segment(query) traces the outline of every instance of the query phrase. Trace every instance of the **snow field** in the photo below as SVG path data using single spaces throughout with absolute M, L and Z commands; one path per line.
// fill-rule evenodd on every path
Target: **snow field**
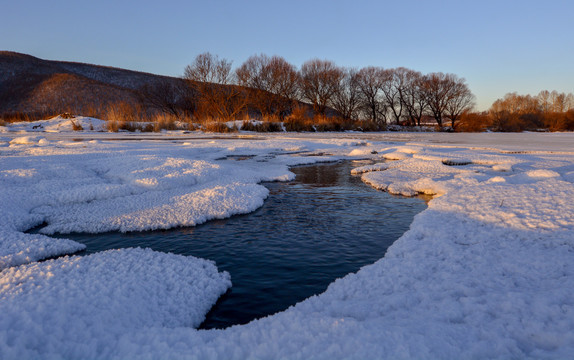
M 427 143 L 427 134 L 402 134 L 408 141 L 391 143 L 383 136 L 363 141 L 359 135 L 345 134 L 345 138 L 322 139 L 315 134 L 270 136 L 265 140 L 190 140 L 170 142 L 85 142 L 69 147 L 45 134 L 46 139 L 0 147 L 0 211 L 0 249 L 4 268 L 0 275 L 0 358 L 149 358 L 233 359 L 256 358 L 315 359 L 415 358 L 419 359 L 528 358 L 569 358 L 574 351 L 574 293 L 574 151 L 566 145 L 572 134 L 561 134 L 559 138 L 535 134 L 507 135 L 478 148 L 474 137 L 452 135 L 450 144 Z M 139 249 L 104 252 L 85 257 L 66 257 L 35 264 L 41 258 L 76 251 L 73 243 L 48 251 L 51 238 L 22 232 L 45 222 L 43 233 L 78 231 L 128 231 L 196 224 L 206 220 L 255 210 L 268 194 L 259 181 L 291 179 L 287 166 L 340 159 L 398 159 L 355 169 L 365 182 L 385 191 L 411 196 L 421 193 L 434 194 L 428 209 L 416 216 L 410 230 L 392 245 L 383 259 L 332 283 L 325 293 L 310 298 L 281 313 L 225 330 L 195 330 L 216 299 L 230 286 L 229 277 L 207 261 Z M 233 160 L 229 155 L 250 156 L 245 160 Z

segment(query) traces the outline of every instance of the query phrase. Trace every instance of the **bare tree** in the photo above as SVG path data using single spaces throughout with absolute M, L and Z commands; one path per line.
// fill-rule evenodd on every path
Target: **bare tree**
M 405 107 L 404 100 L 405 93 L 404 95 L 407 79 L 408 69 L 400 67 L 400 68 L 385 70 L 382 91 L 386 101 L 387 107 L 394 119 L 396 124 L 399 125 Z
M 216 118 L 222 120 L 233 120 L 245 109 L 246 103 L 246 96 L 239 86 L 233 85 L 233 75 L 231 71 L 231 62 L 225 59 L 222 59 L 207 52 L 197 56 L 193 63 L 185 68 L 184 77 L 189 83 L 192 89 L 197 93 L 199 98 L 196 116 L 204 118 Z
M 402 100 L 404 104 L 408 121 L 413 125 L 421 126 L 421 120 L 427 109 L 428 105 L 423 86 L 424 76 L 419 72 L 409 70 L 405 75 L 405 81 L 406 81 L 402 95 Z
M 275 95 L 279 96 L 277 104 L 277 111 L 281 118 L 285 117 L 291 111 L 298 94 L 299 74 L 295 66 L 287 62 L 284 58 L 277 56 L 273 56 L 270 60 L 268 67 L 270 67 L 268 71 L 270 80 L 270 87 L 269 91 Z
M 458 120 L 459 120 L 462 113 L 470 111 L 474 106 L 474 96 L 465 82 L 465 79 L 456 77 L 456 75 L 452 75 L 450 79 L 453 83 L 447 96 L 448 100 L 446 105 L 445 112 L 446 116 L 451 120 L 451 128 L 454 130 Z
M 270 79 L 269 68 L 270 58 L 263 54 L 249 57 L 240 67 L 236 69 L 236 74 L 238 85 L 248 88 L 247 91 L 248 102 L 258 110 L 263 118 L 265 118 L 273 112 L 273 100 L 274 96 L 269 92 L 270 88 Z
M 335 93 L 343 73 L 341 69 L 336 66 L 333 62 L 326 60 L 313 59 L 304 63 L 301 68 L 300 85 L 301 95 L 303 99 L 311 103 L 316 114 L 325 115 L 327 109 Z
M 569 111 L 574 109 L 574 94 L 570 93 L 566 96 L 566 111 Z
M 357 82 L 360 94 L 361 106 L 367 117 L 368 118 L 377 124 L 386 124 L 386 106 L 382 96 L 382 91 L 383 83 L 385 80 L 385 73 L 382 68 L 370 66 L 371 67 L 362 68 L 357 74 Z
M 221 59 L 216 55 L 206 52 L 197 56 L 191 65 L 186 66 L 184 73 L 184 78 L 195 82 L 220 84 L 221 85 L 226 85 L 231 83 L 231 70 L 232 62 L 225 59 Z
M 423 84 L 424 93 L 427 99 L 429 112 L 437 122 L 439 127 L 443 128 L 443 121 L 445 117 L 450 118 L 453 128 L 457 120 L 462 112 L 469 109 L 473 106 L 474 97 L 468 88 L 464 79 L 460 78 L 453 74 L 446 74 L 438 72 L 426 75 Z
M 194 108 L 194 97 L 189 88 L 183 80 L 161 80 L 155 82 L 146 84 L 139 89 L 138 94 L 140 102 L 145 108 L 153 108 L 165 113 L 179 117 L 186 113 L 191 113 Z
M 537 96 L 537 98 L 540 110 L 545 114 L 549 113 L 551 111 L 551 107 L 550 92 L 547 90 L 542 90 Z
M 263 116 L 271 114 L 277 114 L 282 117 L 290 111 L 292 103 L 295 99 L 297 94 L 298 76 L 296 68 L 281 57 L 275 56 L 270 58 L 263 54 L 248 58 L 236 71 L 236 75 L 238 80 L 238 84 L 250 88 L 250 102 L 256 106 Z
M 564 93 L 560 93 L 555 90 L 553 90 L 550 94 L 550 99 L 552 112 L 558 113 L 562 113 L 566 111 L 567 109 L 567 95 Z
M 511 130 L 511 114 L 507 107 L 507 103 L 502 99 L 497 99 L 491 106 L 489 113 L 493 126 L 496 131 L 507 131 Z
M 515 92 L 506 94 L 503 98 L 495 101 L 489 111 L 489 113 L 496 131 L 519 131 L 532 126 L 537 126 L 538 119 L 534 118 L 537 113 L 539 108 L 538 99 L 529 95 L 519 95 Z
M 444 117 L 448 99 L 448 93 L 450 90 L 451 82 L 449 82 L 447 74 L 441 73 L 432 73 L 425 76 L 424 84 L 423 85 L 426 99 L 427 97 L 429 114 L 434 117 L 439 127 L 443 128 L 443 117 Z
M 339 83 L 332 101 L 332 107 L 344 118 L 348 120 L 355 119 L 359 116 L 356 116 L 360 106 L 360 92 L 358 80 L 358 71 L 353 68 L 349 69 L 343 69 L 344 74 Z

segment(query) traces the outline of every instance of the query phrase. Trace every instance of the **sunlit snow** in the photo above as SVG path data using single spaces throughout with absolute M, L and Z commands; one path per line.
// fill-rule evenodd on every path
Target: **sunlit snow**
M 324 134 L 239 134 L 214 138 L 198 133 L 169 132 L 139 141 L 116 140 L 144 135 L 100 133 L 96 130 L 76 133 L 61 125 L 66 119 L 36 124 L 16 124 L 0 129 L 0 314 L 0 358 L 218 358 L 222 359 L 267 358 L 358 358 L 569 358 L 574 351 L 574 145 L 574 134 L 362 134 L 358 133 Z M 284 181 L 293 178 L 288 166 L 324 161 L 370 158 L 377 163 L 352 170 L 365 182 L 390 193 L 411 196 L 422 193 L 435 195 L 427 210 L 416 216 L 410 230 L 392 245 L 383 259 L 332 283 L 325 293 L 310 298 L 279 314 L 224 330 L 196 330 L 207 312 L 232 283 L 233 274 L 221 273 L 210 261 L 140 249 L 110 251 L 82 257 L 66 256 L 42 262 L 37 261 L 80 251 L 84 245 L 47 236 L 54 233 L 152 230 L 195 225 L 210 220 L 250 212 L 261 206 L 269 193 L 261 181 Z M 41 234 L 24 233 L 37 226 Z M 97 128 L 103 126 L 95 119 L 87 119 Z

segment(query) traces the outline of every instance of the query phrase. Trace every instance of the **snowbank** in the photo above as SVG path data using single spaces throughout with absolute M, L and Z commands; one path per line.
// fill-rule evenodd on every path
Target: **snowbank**
M 63 132 L 72 132 L 79 127 L 84 131 L 89 131 L 96 132 L 107 131 L 106 125 L 106 121 L 95 118 L 81 116 L 77 116 L 73 118 L 58 116 L 55 117 L 47 120 L 45 120 L 30 122 L 20 122 L 10 123 L 5 126 L 4 132 L 48 132 L 52 133 Z

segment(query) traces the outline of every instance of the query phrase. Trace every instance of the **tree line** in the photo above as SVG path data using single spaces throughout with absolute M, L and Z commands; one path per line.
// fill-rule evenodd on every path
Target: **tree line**
M 520 95 L 515 92 L 506 94 L 503 98 L 495 100 L 488 112 L 488 117 L 490 128 L 495 131 L 518 131 L 546 129 L 552 131 L 574 130 L 574 96 L 571 92 L 567 94 L 562 92 L 543 90 L 537 96 L 525 95 Z
M 440 127 L 448 125 L 455 128 L 463 113 L 470 111 L 474 104 L 474 96 L 463 78 L 439 72 L 426 74 L 402 67 L 390 69 L 372 66 L 359 69 L 342 67 L 329 60 L 314 59 L 307 61 L 298 69 L 280 56 L 255 55 L 250 57 L 236 69 L 232 70 L 232 62 L 209 53 L 204 53 L 197 56 L 193 62 L 185 68 L 181 86 L 165 83 L 156 84 L 142 89 L 142 100 L 148 104 L 176 116 L 183 113 L 190 114 L 197 120 L 215 120 L 226 121 L 241 118 L 252 118 L 281 121 L 295 114 L 312 119 L 339 118 L 350 121 L 367 121 L 376 124 L 381 130 L 388 124 L 419 126 L 430 118 Z

